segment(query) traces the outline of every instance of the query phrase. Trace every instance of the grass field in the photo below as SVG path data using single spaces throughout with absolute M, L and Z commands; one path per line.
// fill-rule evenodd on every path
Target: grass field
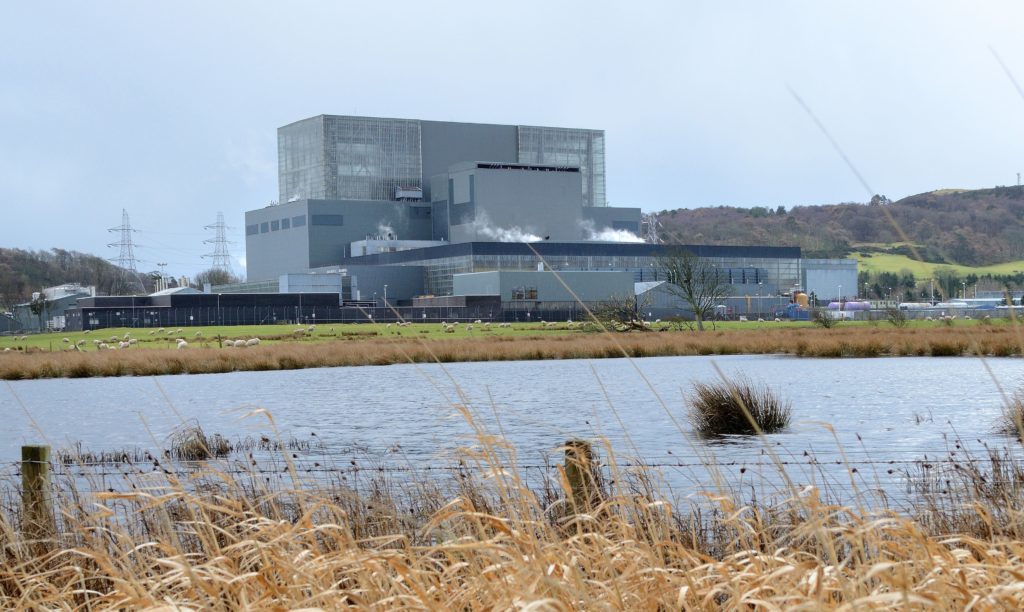
M 916 261 L 904 255 L 871 253 L 869 257 L 864 253 L 854 252 L 852 258 L 859 260 L 859 271 L 876 272 L 887 272 L 898 273 L 903 270 L 910 270 L 916 278 L 921 279 L 931 278 L 937 268 L 952 269 L 962 276 L 973 273 L 977 275 L 992 274 L 1011 274 L 1017 272 L 1024 271 L 1024 260 L 1003 263 L 989 266 L 975 267 L 952 264 L 945 264 Z

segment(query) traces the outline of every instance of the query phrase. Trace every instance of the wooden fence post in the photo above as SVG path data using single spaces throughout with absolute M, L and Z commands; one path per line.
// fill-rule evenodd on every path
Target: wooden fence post
M 591 444 L 584 440 L 572 439 L 565 442 L 565 460 L 564 471 L 571 493 L 571 509 L 574 514 L 578 512 L 589 512 L 597 500 L 599 492 L 593 469 L 593 453 Z
M 33 548 L 39 552 L 47 548 L 45 542 L 53 539 L 56 533 L 52 504 L 50 473 L 50 447 L 45 445 L 22 446 L 22 533 L 25 540 L 33 542 Z

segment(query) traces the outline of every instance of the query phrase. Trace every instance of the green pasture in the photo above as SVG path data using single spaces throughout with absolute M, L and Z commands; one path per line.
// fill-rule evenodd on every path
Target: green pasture
M 260 338 L 261 345 L 285 342 L 325 342 L 377 338 L 457 339 L 462 338 L 519 337 L 599 333 L 598 326 L 560 322 L 555 324 L 531 323 L 512 323 L 511 327 L 503 328 L 494 323 L 490 325 L 460 323 L 447 333 L 440 323 L 417 323 L 400 327 L 396 324 L 374 323 L 320 324 L 312 330 L 296 333 L 301 326 L 291 325 L 216 326 L 179 328 L 166 328 L 164 332 L 148 328 L 115 328 L 95 330 L 89 333 L 71 332 L 28 334 L 25 340 L 18 336 L 0 336 L 0 349 L 22 350 L 32 348 L 57 351 L 69 349 L 72 344 L 84 339 L 83 350 L 96 350 L 96 341 L 116 345 L 127 334 L 138 341 L 132 348 L 155 349 L 175 349 L 179 338 L 187 341 L 190 347 L 219 347 L 224 340 Z M 705 331 L 726 330 L 756 330 L 805 328 L 815 325 L 808 321 L 762 321 L 705 321 Z M 842 327 L 889 327 L 882 313 L 876 321 L 843 321 L 836 324 Z M 912 328 L 946 327 L 946 323 L 938 321 L 912 320 L 907 323 Z M 652 322 L 651 331 L 670 332 L 680 328 L 665 322 Z M 982 324 L 979 320 L 958 319 L 952 322 L 953 326 L 964 327 Z M 1011 322 L 1004 319 L 993 319 L 989 324 L 1002 326 Z M 690 329 L 697 329 L 692 321 Z
M 933 277 L 936 269 L 952 269 L 962 276 L 973 274 L 979 275 L 990 274 L 1012 274 L 1016 272 L 1024 271 L 1024 260 L 1020 260 L 987 266 L 976 267 L 953 264 L 923 262 L 914 260 L 904 255 L 894 254 L 866 253 L 854 252 L 851 257 L 858 260 L 859 270 L 871 272 L 887 272 L 898 273 L 904 270 L 910 270 L 917 279 L 925 279 Z

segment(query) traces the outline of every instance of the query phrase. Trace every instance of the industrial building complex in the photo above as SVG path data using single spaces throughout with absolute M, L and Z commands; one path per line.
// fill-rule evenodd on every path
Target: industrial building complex
M 363 320 L 400 316 L 415 320 L 468 317 L 513 320 L 582 316 L 581 305 L 620 296 L 634 299 L 657 318 L 685 313 L 684 304 L 661 289 L 667 281 L 658 261 L 680 247 L 709 262 L 732 290 L 719 314 L 766 313 L 788 301 L 795 291 L 816 292 L 823 298 L 841 295 L 843 285 L 856 294 L 856 262 L 851 260 L 802 260 L 799 247 L 666 245 L 644 225 L 640 208 L 609 207 L 606 198 L 605 134 L 602 130 L 319 115 L 278 129 L 279 200 L 245 213 L 247 282 L 207 288 L 201 295 L 176 292 L 131 298 L 86 296 L 68 310 L 67 327 L 86 328 L 120 325 L 176 325 Z

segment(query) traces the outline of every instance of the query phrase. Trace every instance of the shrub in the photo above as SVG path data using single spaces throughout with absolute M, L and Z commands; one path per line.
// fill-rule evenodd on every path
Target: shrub
M 711 384 L 697 382 L 693 384 L 694 394 L 690 404 L 689 419 L 698 433 L 709 436 L 732 434 L 772 433 L 785 429 L 791 422 L 791 403 L 782 400 L 767 386 L 754 384 L 745 377 L 735 381 Z
M 818 308 L 813 310 L 812 321 L 815 325 L 823 328 L 830 329 L 836 326 L 838 322 L 836 318 L 833 318 L 832 314 L 825 309 Z
M 905 312 L 898 308 L 886 308 L 886 317 L 888 322 L 895 327 L 899 328 L 903 328 L 907 326 L 908 322 Z

